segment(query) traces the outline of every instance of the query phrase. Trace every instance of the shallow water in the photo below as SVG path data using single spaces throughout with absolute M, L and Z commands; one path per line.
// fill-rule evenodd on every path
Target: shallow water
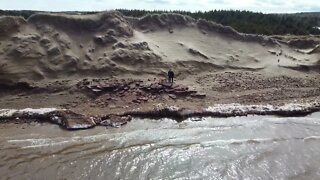
M 284 118 L 265 116 L 258 116 L 227 118 L 211 118 L 193 119 L 180 123 L 167 119 L 158 120 L 136 119 L 121 128 L 115 129 L 107 129 L 102 127 L 81 131 L 65 131 L 54 125 L 46 124 L 17 125 L 13 124 L 0 125 L 0 179 L 317 179 L 320 175 L 320 112 L 306 117 Z

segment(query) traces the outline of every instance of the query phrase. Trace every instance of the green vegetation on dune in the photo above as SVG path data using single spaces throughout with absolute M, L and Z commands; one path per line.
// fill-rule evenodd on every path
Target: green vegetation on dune
M 202 12 L 200 11 L 196 12 L 182 11 L 158 11 L 136 10 L 116 9 L 126 16 L 141 17 L 150 14 L 171 13 L 175 13 L 189 16 L 196 19 L 204 19 L 212 21 L 219 23 L 223 25 L 230 26 L 240 32 L 245 33 L 254 34 L 277 35 L 284 35 L 288 34 L 299 35 L 310 35 L 308 34 L 320 35 L 320 29 L 316 28 L 320 26 L 320 18 L 319 13 L 310 13 L 288 14 L 269 14 L 257 13 L 248 11 L 230 10 L 218 10 Z M 0 15 L 22 16 L 26 19 L 32 15 L 37 13 L 40 11 L 6 11 L 0 10 Z M 77 14 L 94 14 L 99 12 L 83 12 L 71 11 L 69 12 L 62 12 L 60 13 Z
M 196 12 L 182 11 L 155 11 L 137 10 L 133 10 L 117 9 L 126 16 L 141 17 L 147 14 L 174 13 L 191 16 L 196 19 L 204 19 L 217 22 L 223 25 L 230 26 L 240 32 L 255 34 L 276 35 L 292 34 L 297 35 L 320 34 L 320 30 L 314 27 L 320 26 L 320 17 L 308 16 L 301 16 L 297 14 L 269 14 L 257 13 L 248 11 L 230 10 L 218 10 L 202 12 L 200 11 Z

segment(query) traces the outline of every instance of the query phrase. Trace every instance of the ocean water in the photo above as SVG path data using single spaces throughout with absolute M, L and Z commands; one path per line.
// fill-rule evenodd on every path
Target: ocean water
M 297 117 L 283 118 L 271 116 L 258 116 L 223 118 L 193 118 L 180 123 L 169 119 L 154 120 L 148 119 L 134 119 L 126 125 L 120 128 L 111 128 L 97 127 L 93 129 L 78 131 L 65 131 L 54 125 L 33 123 L 29 125 L 0 124 L 0 179 L 122 179 L 270 179 L 319 179 L 320 175 L 320 112 L 306 117 Z

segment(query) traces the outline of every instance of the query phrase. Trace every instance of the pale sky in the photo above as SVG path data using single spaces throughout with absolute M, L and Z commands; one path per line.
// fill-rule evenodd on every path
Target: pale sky
M 0 9 L 7 10 L 31 10 L 54 11 L 96 11 L 116 9 L 122 8 L 125 9 L 136 9 L 159 10 L 180 10 L 197 11 L 199 10 L 204 11 L 218 9 L 231 10 L 229 9 L 238 10 L 248 10 L 257 12 L 272 13 L 282 13 L 305 12 L 320 12 L 320 0 L 0 0 Z

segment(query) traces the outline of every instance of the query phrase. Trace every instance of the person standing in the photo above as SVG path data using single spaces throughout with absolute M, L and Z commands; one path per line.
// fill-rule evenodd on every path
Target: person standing
M 168 72 L 168 81 L 171 83 L 175 82 L 174 81 L 174 72 L 170 69 Z

